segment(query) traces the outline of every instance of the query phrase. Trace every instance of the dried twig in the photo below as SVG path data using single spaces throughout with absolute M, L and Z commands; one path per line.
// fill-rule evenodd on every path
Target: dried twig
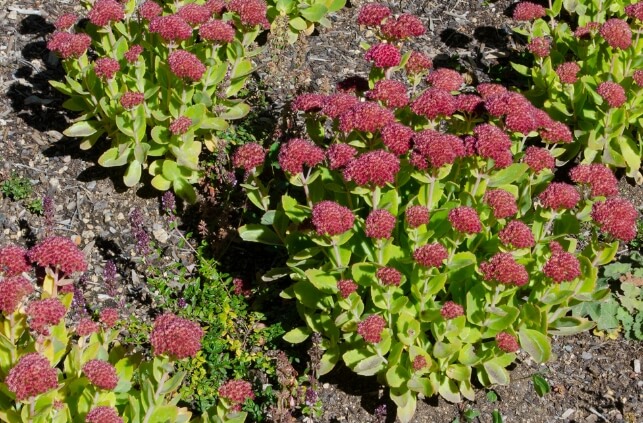
M 19 14 L 27 15 L 46 16 L 47 14 L 48 13 L 39 10 L 31 9 L 25 9 L 13 6 L 9 6 L 7 9 L 10 11 L 14 11 Z

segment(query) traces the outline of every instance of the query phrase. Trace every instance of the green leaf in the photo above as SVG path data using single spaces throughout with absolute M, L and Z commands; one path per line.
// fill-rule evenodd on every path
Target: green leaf
M 524 163 L 514 163 L 508 167 L 501 170 L 491 175 L 488 181 L 488 187 L 497 187 L 508 184 L 512 184 L 518 180 L 524 175 L 528 168 L 528 165 Z
M 196 192 L 191 184 L 183 178 L 181 177 L 174 180 L 173 183 L 173 189 L 176 194 L 190 204 L 194 204 L 196 201 Z
M 404 385 L 406 381 L 410 379 L 411 375 L 407 369 L 403 366 L 399 365 L 394 365 L 389 368 L 385 375 L 385 378 L 388 386 L 391 387 L 398 388 Z
M 450 271 L 454 271 L 462 268 L 476 263 L 478 261 L 474 253 L 468 252 L 461 252 L 455 254 L 451 260 L 449 261 L 447 265 Z
M 86 137 L 96 133 L 101 125 L 101 122 L 94 120 L 89 120 L 85 121 L 76 122 L 65 130 L 63 134 L 70 137 Z
M 397 418 L 402 423 L 407 423 L 411 421 L 415 413 L 417 401 L 416 395 L 408 389 L 404 388 L 400 389 L 391 389 L 390 397 L 397 406 Z
M 316 4 L 310 7 L 300 9 L 300 14 L 306 19 L 311 22 L 318 22 L 324 15 L 328 13 L 328 9 L 324 5 L 320 4 Z
M 282 240 L 278 237 L 276 233 L 269 228 L 263 225 L 257 224 L 246 224 L 248 225 L 241 226 L 238 230 L 239 234 L 243 240 L 248 241 L 261 243 L 271 245 L 283 245 Z
M 176 406 L 172 405 L 163 405 L 155 407 L 149 421 L 151 423 L 175 423 L 178 415 L 178 410 Z
M 152 186 L 160 191 L 166 191 L 170 189 L 172 184 L 172 182 L 163 177 L 164 176 L 159 174 L 159 175 L 154 176 L 151 182 Z
M 520 344 L 523 349 L 532 356 L 533 359 L 538 363 L 542 363 L 549 360 L 551 353 L 551 345 L 548 337 L 540 332 L 532 329 L 527 329 L 526 327 L 522 327 L 519 331 Z
M 558 319 L 550 324 L 548 331 L 551 335 L 571 335 L 583 332 L 587 330 L 592 329 L 595 325 L 595 323 L 588 320 L 588 319 L 577 317 L 566 316 Z
M 353 369 L 354 372 L 360 375 L 365 376 L 372 376 L 378 373 L 385 368 L 384 359 L 378 355 L 374 355 L 364 359 L 359 362 Z
M 460 391 L 455 381 L 454 381 L 446 377 L 441 380 L 439 386 L 438 391 L 441 396 L 448 401 L 454 403 L 460 403 L 461 401 Z
M 289 25 L 295 30 L 300 32 L 306 30 L 308 26 L 307 22 L 302 18 L 300 17 L 294 17 L 296 18 L 289 20 Z
M 123 179 L 124 182 L 127 187 L 132 187 L 136 185 L 140 180 L 142 168 L 141 163 L 134 159 L 129 165 L 126 170 Z
M 293 329 L 286 333 L 283 337 L 284 340 L 293 344 L 297 344 L 305 341 L 309 337 L 312 332 L 309 328 L 305 327 L 300 327 Z
M 312 285 L 323 293 L 330 294 L 336 293 L 338 291 L 337 284 L 337 276 L 321 270 L 312 268 L 305 271 L 305 273 Z
M 535 390 L 538 396 L 542 397 L 551 391 L 550 385 L 544 377 L 537 373 L 532 376 L 532 381 L 534 385 Z
M 527 66 L 519 64 L 513 62 L 509 62 L 514 70 L 515 70 L 520 74 L 527 77 L 531 77 L 531 73 L 529 68 Z
M 104 152 L 99 158 L 98 161 L 99 165 L 106 167 L 116 167 L 125 165 L 128 161 L 129 153 L 132 150 L 127 149 L 124 154 L 119 154 L 119 148 L 113 147 Z
M 492 423 L 503 423 L 503 419 L 501 414 L 498 409 L 494 409 L 492 413 Z
M 245 103 L 237 103 L 226 111 L 220 114 L 219 113 L 219 117 L 223 119 L 230 120 L 240 119 L 244 117 L 248 114 L 250 110 L 250 106 Z
M 505 385 L 509 384 L 509 375 L 506 369 L 494 360 L 491 360 L 484 363 L 483 364 L 484 369 L 486 372 L 490 382 L 494 384 Z

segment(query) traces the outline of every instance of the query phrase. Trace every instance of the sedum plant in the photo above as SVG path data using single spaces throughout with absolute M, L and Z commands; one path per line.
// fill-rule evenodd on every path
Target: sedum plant
M 271 22 L 273 22 L 273 31 L 281 23 L 286 26 L 287 40 L 289 44 L 293 44 L 297 41 L 299 34 L 310 35 L 314 30 L 316 24 L 329 28 L 331 24 L 326 15 L 339 10 L 345 6 L 347 0 L 268 0 L 268 15 Z
M 48 48 L 61 57 L 66 76 L 64 82 L 50 81 L 53 86 L 70 97 L 63 106 L 81 114 L 64 133 L 68 136 L 84 138 L 80 147 L 87 150 L 106 137 L 110 145 L 97 161 L 104 167 L 125 167 L 124 183 L 130 187 L 139 183 L 144 169 L 152 176 L 151 185 L 162 191 L 172 189 L 184 199 L 195 201 L 195 192 L 192 186 L 200 177 L 199 156 L 203 143 L 212 139 L 212 130 L 225 130 L 230 120 L 244 117 L 250 109 L 238 96 L 254 68 L 251 58 L 261 51 L 253 44 L 259 33 L 270 25 L 266 17 L 267 6 L 263 0 L 213 0 L 193 2 L 172 2 L 99 0 L 95 2 L 84 1 L 87 19 L 81 26 L 76 15 L 62 15 L 55 23 L 57 30 L 48 42 Z
M 643 2 L 594 0 L 581 2 L 564 0 L 555 0 L 549 10 L 527 1 L 517 4 L 513 17 L 524 23 L 515 31 L 530 38 L 527 49 L 534 57 L 533 67 L 513 64 L 516 70 L 531 79 L 531 89 L 524 94 L 553 117 L 574 127 L 574 132 L 577 142 L 567 146 L 563 159 L 570 160 L 580 152 L 583 163 L 599 162 L 614 168 L 624 168 L 628 176 L 634 178 L 640 184 L 643 180 L 640 170 L 643 156 L 642 126 L 643 108 L 643 58 L 640 53 L 643 48 Z
M 340 360 L 359 375 L 377 375 L 379 381 L 388 386 L 401 422 L 411 421 L 418 398 L 440 395 L 452 403 L 474 398 L 474 380 L 485 386 L 510 383 L 507 368 L 522 350 L 539 363 L 551 359 L 550 335 L 568 335 L 593 328 L 593 321 L 569 314 L 575 305 L 604 298 L 609 290 L 596 288 L 597 267 L 613 260 L 619 243 L 634 238 L 637 212 L 629 202 L 618 197 L 615 175 L 603 164 L 579 165 L 568 175 L 573 183 L 554 181 L 555 161 L 575 139 L 568 127 L 534 106 L 523 96 L 496 84 L 465 85 L 462 76 L 452 69 L 431 69 L 431 60 L 418 51 L 403 51 L 405 40 L 424 31 L 416 16 L 393 16 L 387 6 L 371 3 L 359 10 L 358 23 L 372 28 L 378 39 L 364 55 L 373 65 L 368 81 L 341 82 L 335 95 L 303 94 L 292 103 L 305 121 L 307 137 L 287 140 L 265 166 L 265 151 L 258 144 L 246 144 L 236 151 L 232 163 L 246 171 L 245 187 L 249 200 L 264 213 L 259 223 L 249 223 L 239 228 L 242 239 L 282 246 L 288 251 L 287 268 L 272 270 L 266 280 L 288 274 L 294 282 L 281 296 L 293 300 L 305 324 L 285 334 L 285 341 L 300 343 L 316 332 L 322 335 L 320 374 L 327 374 Z M 581 224 L 592 229 L 580 247 L 578 240 Z
M 103 308 L 96 323 L 91 317 L 82 317 L 74 324 L 66 316 L 74 298 L 73 275 L 88 268 L 84 255 L 69 238 L 49 237 L 28 250 L 12 245 L 0 248 L 0 381 L 0 421 L 10 423 L 35 422 L 141 423 L 164 422 L 244 422 L 246 414 L 240 411 L 239 402 L 254 396 L 248 382 L 230 381 L 227 385 L 244 383 L 242 389 L 227 388 L 220 392 L 222 402 L 199 417 L 191 420 L 191 411 L 177 405 L 181 398 L 177 391 L 185 376 L 185 372 L 175 370 L 175 363 L 197 355 L 204 332 L 197 323 L 166 313 L 156 319 L 149 338 L 152 349 L 151 359 L 131 352 L 119 342 L 119 312 L 112 308 Z M 35 270 L 44 274 L 42 285 L 37 288 L 29 275 Z

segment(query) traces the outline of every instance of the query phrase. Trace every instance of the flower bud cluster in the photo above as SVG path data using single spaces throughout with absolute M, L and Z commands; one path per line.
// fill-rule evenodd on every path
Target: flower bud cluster
M 639 217 L 636 208 L 626 199 L 616 197 L 612 197 L 604 201 L 595 202 L 592 207 L 591 217 L 599 226 L 602 231 L 610 235 L 616 239 L 628 242 L 635 238 L 637 230 L 636 225 Z
M 357 332 L 367 343 L 376 344 L 381 341 L 381 336 L 382 332 L 386 326 L 386 322 L 382 316 L 378 315 L 370 315 L 362 321 L 358 323 Z
M 363 154 L 352 160 L 348 163 L 343 173 L 344 178 L 348 181 L 353 181 L 358 185 L 362 186 L 371 184 L 382 187 L 389 183 L 394 183 L 396 176 L 400 169 L 400 161 L 394 154 L 381 150 L 375 150 Z
M 233 157 L 233 165 L 238 168 L 241 168 L 247 171 L 251 171 L 257 167 L 263 165 L 265 158 L 265 152 L 262 146 L 256 143 L 246 143 L 237 149 Z
M 434 243 L 428 244 L 418 248 L 413 253 L 413 257 L 416 262 L 422 266 L 429 268 L 434 267 L 439 268 L 448 257 L 448 251 L 442 244 L 435 242 Z
M 312 221 L 318 234 L 332 236 L 339 235 L 352 229 L 355 217 L 350 209 L 332 201 L 327 200 L 318 203 L 313 206 L 312 215 Z
M 619 193 L 618 186 L 618 181 L 611 170 L 605 165 L 596 163 L 588 165 L 581 164 L 577 166 L 570 171 L 570 178 L 575 182 L 579 184 L 587 184 L 591 189 L 591 196 L 594 197 L 601 196 L 608 197 L 617 195 Z
M 401 284 L 402 276 L 401 272 L 394 268 L 390 267 L 382 267 L 377 270 L 376 273 L 377 278 L 381 281 L 383 285 L 388 286 L 398 286 Z
M 295 138 L 289 141 L 281 147 L 278 159 L 280 165 L 283 170 L 292 174 L 302 173 L 304 165 L 311 167 L 315 166 L 324 160 L 324 151 L 318 147 L 311 141 Z
M 488 281 L 496 281 L 504 284 L 511 285 L 522 286 L 527 284 L 529 280 L 529 274 L 524 266 L 516 262 L 512 255 L 509 253 L 496 253 L 489 261 L 481 263 L 480 269 L 483 274 L 483 278 Z
M 31 266 L 29 263 L 27 255 L 27 250 L 21 247 L 13 245 L 11 245 L 0 248 L 0 276 L 10 277 L 19 275 L 24 272 L 31 270 Z
M 115 367 L 108 362 L 101 360 L 93 359 L 83 365 L 82 370 L 92 384 L 100 389 L 109 390 L 114 390 L 118 384 L 119 379 Z
M 9 390 L 16 395 L 16 400 L 21 401 L 29 399 L 46 392 L 57 387 L 58 383 L 57 371 L 51 365 L 48 359 L 38 353 L 30 353 L 21 357 L 17 364 L 10 370 L 4 382 Z
M 365 222 L 365 233 L 369 238 L 380 239 L 387 239 L 391 237 L 396 224 L 396 218 L 389 211 L 382 209 L 371 211 Z

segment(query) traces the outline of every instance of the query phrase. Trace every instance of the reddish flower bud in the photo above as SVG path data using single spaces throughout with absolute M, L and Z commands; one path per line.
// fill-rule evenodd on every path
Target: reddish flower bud
M 155 2 L 150 0 L 146 0 L 139 8 L 139 15 L 144 19 L 150 21 L 156 17 L 161 15 L 163 11 L 161 6 Z
M 627 49 L 632 43 L 632 32 L 627 22 L 621 19 L 615 18 L 610 18 L 601 27 L 599 32 L 611 47 L 615 49 Z
M 94 4 L 92 9 L 89 11 L 88 16 L 90 22 L 97 26 L 105 26 L 114 21 L 119 21 L 124 19 L 124 6 L 115 0 L 97 0 Z
M 49 237 L 32 247 L 27 254 L 29 259 L 33 262 L 42 267 L 49 267 L 53 269 L 60 270 L 66 274 L 70 274 L 74 272 L 83 272 L 88 268 L 83 254 L 74 243 L 71 239 L 62 237 Z
M 350 161 L 342 174 L 347 181 L 355 181 L 356 184 L 361 186 L 371 184 L 382 187 L 389 183 L 394 184 L 396 176 L 400 168 L 400 161 L 394 154 L 381 150 L 376 150 L 365 153 Z
M 83 365 L 82 370 L 92 384 L 100 389 L 111 390 L 115 389 L 119 381 L 119 379 L 115 367 L 108 362 L 101 360 L 93 359 Z
M 194 81 L 200 80 L 206 70 L 205 66 L 203 64 L 195 55 L 183 50 L 175 50 L 168 56 L 168 62 L 170 69 L 176 76 Z
M 588 184 L 591 188 L 591 197 L 601 196 L 610 197 L 618 194 L 618 181 L 611 170 L 606 166 L 602 164 L 595 164 L 585 165 L 581 164 L 570 170 L 570 178 L 575 182 L 579 184 Z
M 375 3 L 370 3 L 364 5 L 360 10 L 358 15 L 357 22 L 359 25 L 372 26 L 377 26 L 381 24 L 383 20 L 391 15 L 391 10 L 387 6 Z
M 540 125 L 536 111 L 537 109 L 530 104 L 517 109 L 511 110 L 507 115 L 504 122 L 506 128 L 510 131 L 519 133 L 523 135 L 528 135 L 529 133 L 538 129 Z
M 57 18 L 54 24 L 55 28 L 60 31 L 66 30 L 74 26 L 78 19 L 76 15 L 72 13 L 68 13 L 62 15 Z
M 327 98 L 325 95 L 316 93 L 305 93 L 300 95 L 293 101 L 292 106 L 293 110 L 297 111 L 312 112 L 316 112 L 321 110 L 325 103 Z
M 135 63 L 138 59 L 138 58 L 143 51 L 143 47 L 140 45 L 132 45 L 128 51 L 124 54 L 124 58 L 130 63 Z
M 244 403 L 247 399 L 254 400 L 255 396 L 254 392 L 253 392 L 251 383 L 243 380 L 230 380 L 220 386 L 218 390 L 219 396 L 229 401 L 234 405 L 239 405 Z
M 421 52 L 413 51 L 410 56 L 405 66 L 406 73 L 410 75 L 414 75 L 422 73 L 431 69 L 433 65 L 431 59 L 426 56 Z
M 303 172 L 303 166 L 313 167 L 324 160 L 324 151 L 319 147 L 310 141 L 298 138 L 294 138 L 281 146 L 278 158 L 279 164 L 284 171 L 294 174 Z
M 643 70 L 635 70 L 633 74 L 633 79 L 636 85 L 640 86 L 638 87 L 643 87 Z
M 383 285 L 388 286 L 398 286 L 401 284 L 402 276 L 401 272 L 394 268 L 390 267 L 379 268 L 376 272 L 376 277 L 381 281 Z
M 448 91 L 437 88 L 430 88 L 425 91 L 411 103 L 411 108 L 413 112 L 419 115 L 424 116 L 431 120 L 433 120 L 440 116 L 451 116 L 457 109 L 457 104 L 454 96 Z
M 482 231 L 482 225 L 476 210 L 470 207 L 462 206 L 451 209 L 449 212 L 448 219 L 456 231 L 468 234 L 478 233 Z
M 406 87 L 402 82 L 385 79 L 377 82 L 372 90 L 367 93 L 367 98 L 372 100 L 381 101 L 383 105 L 389 108 L 400 108 L 405 106 L 409 100 Z
M 577 75 L 580 70 L 580 66 L 575 62 L 566 62 L 559 65 L 556 69 L 556 73 L 559 77 L 562 83 L 567 84 L 574 84 L 578 79 Z
M 572 281 L 581 275 L 580 264 L 579 260 L 572 254 L 568 252 L 562 251 L 562 247 L 559 245 L 555 252 L 552 255 L 543 268 L 543 273 L 550 278 L 556 283 Z
M 519 21 L 529 21 L 544 17 L 546 16 L 546 12 L 545 8 L 540 5 L 528 1 L 524 1 L 517 4 L 514 10 L 513 14 L 513 18 Z
M 67 312 L 66 308 L 58 298 L 46 298 L 48 299 L 34 301 L 29 304 L 26 310 L 27 315 L 30 317 L 29 327 L 38 333 L 46 336 L 49 334 L 48 330 L 48 326 L 57 325 Z
M 448 257 L 448 251 L 444 246 L 436 242 L 425 245 L 416 249 L 413 253 L 414 260 L 419 264 L 424 267 L 430 268 L 434 267 L 439 268 Z
M 624 104 L 627 100 L 624 88 L 620 84 L 612 82 L 604 82 L 599 85 L 597 89 L 597 93 L 607 102 L 609 106 L 613 108 L 617 108 Z
M 527 270 L 524 266 L 516 262 L 512 255 L 509 253 L 497 253 L 488 261 L 480 264 L 480 270 L 483 274 L 484 281 L 496 281 L 505 284 L 512 284 L 518 286 L 522 286 L 528 283 L 529 277 Z
M 48 359 L 38 353 L 30 353 L 21 357 L 17 364 L 10 370 L 4 382 L 10 391 L 16 395 L 16 400 L 23 401 L 37 396 L 57 387 L 58 383 L 57 371 L 52 367 Z
M 512 353 L 518 351 L 520 347 L 515 337 L 506 332 L 501 332 L 496 335 L 496 342 L 498 347 L 502 350 L 508 353 Z
M 548 126 L 544 127 L 539 133 L 544 142 L 559 143 L 571 143 L 573 140 L 573 136 L 571 131 L 568 126 L 560 122 L 555 121 L 551 121 Z
M 210 20 L 199 27 L 199 34 L 202 39 L 216 43 L 229 43 L 234 40 L 236 32 L 234 27 L 230 23 L 220 20 Z
M 412 37 L 417 37 L 422 35 L 427 31 L 419 18 L 413 15 L 408 14 L 404 14 L 395 19 L 391 18 L 387 19 L 385 23 L 379 28 L 383 36 L 390 40 L 403 40 Z
M 346 93 L 338 93 L 340 94 L 335 94 L 328 97 L 322 107 L 322 113 L 327 116 L 334 119 L 338 118 L 342 115 L 347 112 L 355 106 L 360 102 L 358 98 L 355 95 Z
M 416 205 L 407 208 L 405 212 L 406 220 L 410 228 L 416 228 L 424 224 L 429 224 L 430 213 L 428 208 L 424 206 Z
M 113 308 L 105 308 L 99 313 L 99 318 L 100 322 L 104 324 L 106 328 L 111 328 L 115 326 L 119 319 L 119 313 L 117 309 Z
M 504 94 L 508 92 L 506 88 L 500 84 L 492 83 L 480 83 L 476 88 L 481 97 L 485 100 L 493 96 Z
M 516 111 L 525 111 L 530 114 L 534 113 L 532 104 L 521 94 L 513 92 L 502 92 L 498 94 L 484 96 L 485 102 L 484 106 L 491 115 L 495 117 L 500 117 Z
M 330 169 L 334 170 L 337 169 L 342 168 L 348 164 L 353 158 L 357 153 L 357 150 L 353 147 L 347 144 L 337 143 L 333 144 L 327 149 L 326 154 L 330 164 Z
M 243 169 L 247 171 L 250 171 L 259 166 L 263 165 L 265 158 L 265 152 L 263 147 L 256 143 L 246 143 L 238 148 L 234 154 L 232 162 L 233 162 L 234 167 Z
M 370 315 L 365 319 L 358 324 L 357 333 L 362 336 L 367 343 L 376 344 L 381 341 L 381 335 L 383 331 L 386 326 L 386 322 L 382 316 L 376 315 Z
M 11 276 L 0 280 L 0 312 L 3 312 L 7 315 L 14 313 L 17 309 L 21 301 L 34 290 L 32 284 L 25 278 L 21 276 Z
M 340 294 L 343 298 L 347 298 L 351 293 L 356 292 L 358 286 L 352 279 L 349 279 L 345 280 L 339 280 L 337 284 Z
M 441 315 L 447 320 L 455 318 L 464 315 L 464 308 L 460 305 L 452 301 L 446 301 L 443 305 L 440 311 Z
M 498 234 L 499 238 L 503 245 L 507 246 L 511 246 L 518 249 L 525 248 L 532 248 L 535 244 L 535 240 L 531 228 L 521 221 L 515 220 L 508 223 Z
M 85 422 L 88 423 L 123 423 L 122 418 L 118 416 L 117 410 L 111 407 L 105 406 L 99 406 L 94 408 L 86 415 Z
M 381 133 L 382 141 L 391 152 L 400 155 L 407 153 L 410 148 L 410 142 L 415 132 L 410 128 L 402 124 L 395 122 L 393 122 L 382 128 Z
M 507 134 L 499 128 L 490 124 L 480 124 L 473 129 L 477 139 L 476 144 L 476 148 L 479 155 L 484 158 L 492 158 L 496 163 L 496 167 L 506 163 L 506 156 L 509 155 L 509 164 L 512 161 L 511 154 L 509 150 L 511 146 L 511 140 Z
M 543 58 L 549 56 L 550 52 L 551 45 L 551 41 L 547 38 L 541 37 L 534 37 L 531 41 L 526 48 L 536 56 Z
M 81 318 L 76 328 L 76 334 L 81 337 L 88 336 L 99 331 L 99 325 L 95 322 L 89 318 Z
M 635 207 L 628 200 L 620 198 L 612 197 L 603 202 L 595 202 L 592 207 L 591 217 L 600 227 L 601 231 L 605 232 L 615 238 L 623 241 L 628 242 L 635 238 L 637 230 L 636 225 L 638 217 L 638 213 Z
M 28 261 L 27 250 L 21 247 L 13 245 L 0 248 L 0 276 L 10 277 L 19 275 L 24 272 L 31 270 L 31 266 Z
M 67 32 L 55 32 L 49 40 L 46 47 L 51 51 L 59 54 L 63 59 L 79 57 L 85 53 L 91 44 L 92 41 L 90 36 L 84 33 L 78 34 L 74 34 Z
M 428 162 L 424 157 L 423 155 L 416 151 L 411 151 L 411 153 L 409 159 L 409 163 L 419 170 L 425 170 L 429 168 Z
M 643 1 L 642 1 L 637 2 L 637 3 L 626 6 L 624 10 L 625 10 L 626 15 L 634 19 L 641 21 L 643 21 Z
M 567 209 L 573 209 L 580 200 L 580 195 L 574 186 L 566 183 L 552 182 L 539 196 L 539 198 L 543 207 L 556 210 Z
M 166 354 L 175 358 L 180 359 L 194 356 L 201 349 L 201 343 L 204 333 L 200 326 L 196 323 L 176 316 L 170 313 L 166 313 L 155 320 L 153 329 L 150 335 L 150 342 L 153 347 L 153 351 L 154 355 Z
M 464 83 L 464 79 L 460 73 L 452 69 L 443 68 L 433 70 L 428 76 L 427 80 L 433 87 L 450 91 L 455 91 L 459 90 Z
M 386 210 L 382 209 L 371 211 L 365 222 L 365 232 L 368 237 L 378 239 L 387 239 L 391 237 L 396 224 L 396 217 Z
M 553 170 L 555 167 L 555 159 L 547 149 L 531 146 L 526 149 L 525 155 L 523 158 L 523 162 L 527 164 L 532 171 L 538 173 L 545 169 Z
M 227 9 L 238 14 L 242 23 L 249 26 L 261 25 L 265 29 L 270 29 L 270 23 L 266 17 L 267 9 L 267 3 L 263 0 L 230 0 L 227 6 Z
M 178 9 L 177 15 L 182 18 L 187 22 L 192 25 L 197 25 L 202 24 L 206 22 L 210 19 L 211 12 L 206 6 L 193 3 L 188 3 Z
M 400 51 L 393 45 L 385 43 L 377 44 L 369 48 L 365 55 L 365 60 L 373 62 L 375 67 L 382 68 L 388 68 L 400 65 L 401 57 L 402 57 Z
M 226 4 L 225 0 L 209 0 L 203 5 L 208 8 L 212 14 L 217 15 L 221 15 L 226 6 Z
M 339 121 L 340 121 L 339 128 L 342 131 L 347 133 L 354 130 L 373 133 L 381 129 L 388 124 L 394 122 L 395 119 L 393 114 L 390 110 L 386 109 L 375 103 L 371 102 L 360 102 L 340 116 Z
M 144 94 L 135 92 L 126 92 L 121 96 L 120 101 L 121 105 L 126 109 L 131 109 L 140 104 L 144 102 Z
M 444 134 L 430 129 L 416 133 L 413 139 L 415 148 L 428 160 L 433 167 L 438 168 L 448 164 L 452 164 L 457 157 L 463 157 L 465 154 L 465 148 L 462 140 L 456 136 L 449 134 Z
M 421 370 L 427 367 L 427 362 L 425 357 L 421 355 L 417 355 L 414 359 L 412 365 L 413 369 L 416 371 Z
M 112 79 L 115 75 L 120 69 L 120 63 L 114 59 L 106 57 L 96 59 L 94 66 L 94 70 L 97 76 L 102 79 L 107 80 Z
M 574 31 L 574 35 L 580 39 L 589 38 L 601 28 L 601 24 L 597 22 L 590 22 L 583 26 L 579 27 Z
M 455 97 L 457 110 L 464 113 L 473 114 L 478 114 L 482 112 L 484 108 L 484 100 L 477 95 L 473 94 L 461 94 Z
M 323 201 L 314 205 L 312 211 L 312 221 L 319 235 L 326 235 L 333 236 L 341 234 L 352 229 L 355 218 L 351 210 L 332 201 Z
M 185 116 L 181 116 L 176 119 L 170 124 L 169 129 L 172 134 L 177 135 L 181 135 L 187 132 L 190 128 L 192 124 L 192 120 Z
M 243 279 L 241 278 L 234 278 L 232 282 L 234 287 L 234 291 L 235 295 L 239 295 L 242 296 L 247 297 L 251 296 L 252 292 L 251 287 L 250 289 L 250 284 Z
M 496 219 L 501 219 L 513 216 L 518 212 L 518 209 L 515 197 L 507 191 L 500 189 L 494 189 L 486 192 L 484 196 L 484 201 L 492 208 L 493 214 Z

